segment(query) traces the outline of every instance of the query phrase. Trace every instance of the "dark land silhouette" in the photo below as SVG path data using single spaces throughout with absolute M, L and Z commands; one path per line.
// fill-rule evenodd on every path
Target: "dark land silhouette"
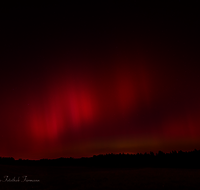
M 11 157 L 0 157 L 0 164 L 9 165 L 19 165 L 50 166 L 80 166 L 110 168 L 118 168 L 122 167 L 129 168 L 144 168 L 148 167 L 159 168 L 200 168 L 200 150 L 195 150 L 187 152 L 179 151 L 173 151 L 169 153 L 165 153 L 161 151 L 155 154 L 152 152 L 148 153 L 126 154 L 122 153 L 116 154 L 110 153 L 112 154 L 106 154 L 94 155 L 93 157 L 71 158 L 73 157 L 67 158 L 62 157 L 57 159 L 44 159 L 36 160 L 20 159 L 16 160 Z
M 155 154 L 153 152 L 142 154 L 117 154 L 95 155 L 89 158 L 65 158 L 51 159 L 31 160 L 27 160 L 2 157 L 0 159 L 0 189 L 50 189 L 98 189 L 175 189 L 199 189 L 200 185 L 199 175 L 200 177 L 200 149 L 188 152 L 178 151 L 179 152 L 173 151 L 170 153 L 165 153 L 161 151 Z M 26 181 L 24 182 L 25 175 L 26 177 Z

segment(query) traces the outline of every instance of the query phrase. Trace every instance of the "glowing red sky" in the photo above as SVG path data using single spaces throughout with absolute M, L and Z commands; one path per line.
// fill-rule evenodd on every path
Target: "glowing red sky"
M 190 149 L 194 143 L 198 144 L 200 117 L 199 100 L 188 93 L 189 87 L 181 89 L 182 82 L 178 80 L 171 74 L 171 81 L 165 81 L 166 70 L 157 70 L 149 65 L 148 60 L 140 59 L 127 59 L 127 55 L 117 59 L 115 58 L 106 63 L 107 68 L 99 71 L 89 68 L 82 71 L 76 68 L 70 68 L 66 67 L 49 74 L 45 74 L 45 78 L 40 77 L 40 84 L 37 86 L 32 86 L 25 96 L 14 98 L 14 101 L 20 102 L 11 102 L 5 107 L 9 108 L 2 123 L 10 128 L 6 135 L 9 140 L 15 139 L 15 145 L 9 144 L 2 151 L 6 155 L 11 156 L 15 151 L 13 147 L 17 146 L 16 157 L 19 155 L 30 158 L 69 156 L 77 157 L 82 156 L 90 156 L 101 153 L 118 152 L 157 151 L 161 149 L 168 151 L 175 148 L 182 149 Z M 187 96 L 195 99 L 195 104 L 189 100 L 186 101 Z M 12 130 L 14 134 L 11 135 Z
M 5 34 L 4 51 L 2 60 L 4 64 L 1 85 L 1 104 L 0 130 L 1 156 L 11 156 L 15 158 L 27 158 L 32 159 L 47 158 L 92 156 L 93 154 L 116 153 L 122 152 L 131 153 L 154 151 L 191 150 L 195 148 L 200 148 L 200 116 L 199 65 L 199 58 L 196 46 L 198 33 L 195 28 L 195 24 L 188 21 L 189 30 L 183 30 L 186 24 L 184 19 L 174 12 L 174 18 L 168 17 L 168 12 L 158 11 L 159 17 L 152 15 L 141 16 L 139 11 L 133 12 L 127 8 L 122 11 L 123 16 L 118 12 L 109 13 L 115 10 L 106 12 L 107 16 L 102 17 L 97 13 L 95 19 L 87 15 L 74 17 L 61 16 L 62 19 L 55 17 L 55 21 L 46 21 L 43 12 L 41 17 L 30 18 L 28 26 L 24 27 L 24 23 L 27 23 L 25 16 L 11 35 L 10 34 L 17 21 L 13 19 Z M 71 27 L 62 25 L 66 19 Z M 8 17 L 5 23 L 10 23 Z M 158 25 L 162 19 L 163 24 Z M 47 25 L 42 25 L 44 20 Z M 129 24 L 134 21 L 134 25 Z M 111 16 L 115 13 L 115 17 Z

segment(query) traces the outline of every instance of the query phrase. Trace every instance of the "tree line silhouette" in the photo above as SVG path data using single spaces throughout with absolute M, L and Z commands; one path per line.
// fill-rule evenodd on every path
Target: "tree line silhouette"
M 130 168 L 143 168 L 148 167 L 161 168 L 200 168 L 200 150 L 196 150 L 188 152 L 178 151 L 173 151 L 169 153 L 165 153 L 161 151 L 155 154 L 152 152 L 148 153 L 126 154 L 122 153 L 116 154 L 110 153 L 112 154 L 106 154 L 94 155 L 93 157 L 71 158 L 73 157 L 67 158 L 62 157 L 57 159 L 44 159 L 36 160 L 20 159 L 16 160 L 12 157 L 0 157 L 0 165 L 32 165 L 37 166 L 35 165 L 42 166 L 80 166 L 108 168 L 115 168 L 119 167 Z

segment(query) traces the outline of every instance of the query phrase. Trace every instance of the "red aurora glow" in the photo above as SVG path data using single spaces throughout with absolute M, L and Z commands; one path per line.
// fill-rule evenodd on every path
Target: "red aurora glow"
M 19 7 L 10 8 L 3 13 L 5 22 L 1 24 L 3 33 L 1 42 L 2 48 L 0 60 L 1 66 L 0 84 L 1 88 L 0 108 L 0 157 L 7 156 L 17 158 L 32 159 L 66 157 L 77 157 L 92 156 L 96 154 L 150 152 L 180 150 L 186 151 L 200 148 L 200 93 L 199 86 L 200 82 L 199 37 L 199 13 L 198 6 L 193 10 L 185 11 L 189 6 L 184 7 L 183 2 L 173 3 L 173 6 L 164 4 L 159 9 L 151 3 L 141 3 L 134 1 L 132 5 L 112 3 L 111 5 L 86 6 L 64 7 L 62 11 L 55 8 L 39 9 L 32 8 L 23 10 Z
M 76 131 L 80 130 L 81 127 L 94 127 L 101 121 L 111 122 L 117 118 L 114 117 L 122 118 L 133 111 L 137 111 L 141 103 L 146 104 L 150 100 L 151 92 L 151 86 L 152 80 L 145 68 L 135 68 L 132 72 L 129 64 L 129 67 L 120 66 L 119 68 L 112 68 L 111 73 L 107 76 L 102 76 L 101 80 L 106 81 L 106 83 L 99 83 L 96 86 L 96 78 L 86 77 L 91 79 L 89 81 L 83 77 L 72 76 L 71 78 L 67 77 L 64 81 L 60 81 L 57 78 L 56 84 L 60 84 L 53 87 L 50 83 L 46 85 L 50 87 L 45 93 L 45 100 L 42 102 L 35 102 L 34 109 L 31 108 L 29 125 L 31 126 L 32 134 L 34 139 L 51 140 L 59 139 L 60 135 L 69 129 Z
M 66 67 L 65 70 L 59 70 L 53 75 L 45 75 L 45 80 L 41 81 L 41 85 L 33 88 L 28 95 L 29 104 L 26 110 L 19 112 L 23 117 L 17 122 L 23 126 L 23 138 L 18 140 L 17 144 L 21 145 L 25 137 L 27 145 L 23 145 L 24 149 L 28 148 L 26 152 L 22 153 L 24 157 L 35 158 L 39 158 L 47 156 L 53 158 L 57 156 L 72 156 L 76 157 L 85 156 L 90 156 L 101 153 L 117 152 L 156 151 L 163 148 L 167 151 L 173 147 L 190 149 L 194 143 L 198 144 L 198 137 L 200 133 L 199 126 L 200 121 L 199 116 L 200 110 L 197 104 L 192 103 L 188 104 L 184 103 L 182 99 L 175 98 L 186 92 L 184 88 L 179 87 L 179 89 L 171 91 L 172 85 L 168 86 L 169 81 L 165 81 L 166 71 L 159 70 L 159 72 L 152 68 L 150 69 L 149 64 L 143 60 L 143 62 L 135 60 L 126 61 L 122 59 L 115 62 L 113 59 L 112 64 L 107 64 L 107 70 L 96 71 L 92 69 L 82 72 L 80 70 Z M 8 149 L 3 151 L 7 153 L 9 155 Z M 176 83 L 175 76 L 171 75 Z

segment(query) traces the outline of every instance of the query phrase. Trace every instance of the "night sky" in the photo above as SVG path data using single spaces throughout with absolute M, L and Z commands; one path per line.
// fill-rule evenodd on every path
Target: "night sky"
M 200 56 L 199 52 L 200 32 L 199 28 L 200 18 L 199 7 L 194 2 L 172 1 L 165 1 L 161 3 L 153 1 L 134 1 L 130 4 L 111 2 L 109 3 L 82 4 L 78 3 L 58 6 L 53 4 L 35 5 L 10 5 L 6 7 L 1 7 L 0 26 L 1 30 L 0 83 L 0 156 L 28 159 L 93 156 L 95 154 L 118 153 L 156 152 L 160 150 L 167 152 L 174 150 L 180 150 L 187 151 L 200 148 Z

